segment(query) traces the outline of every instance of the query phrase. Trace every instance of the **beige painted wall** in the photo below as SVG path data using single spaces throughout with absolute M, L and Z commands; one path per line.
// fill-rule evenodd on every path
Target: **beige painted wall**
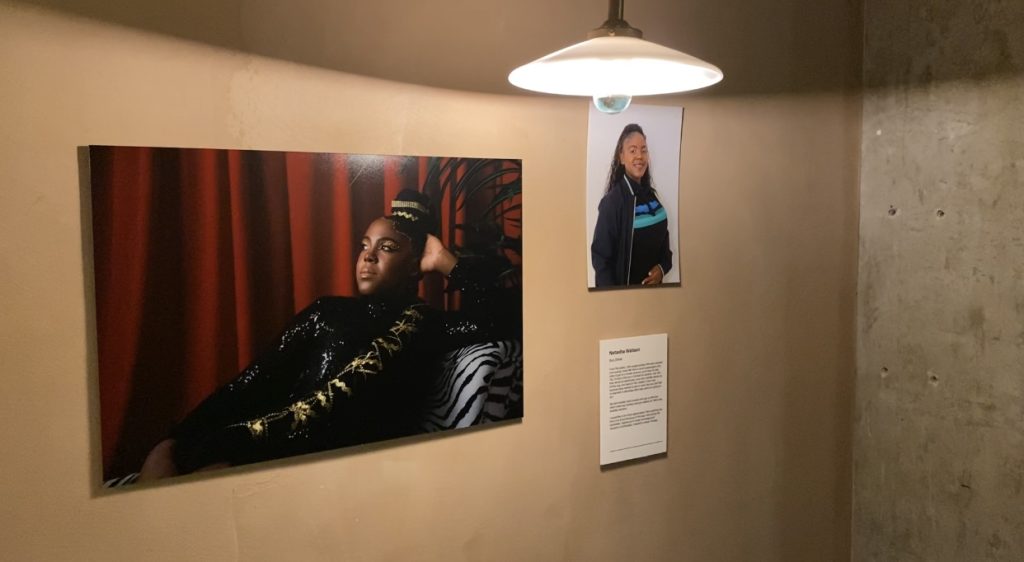
M 0 398 L 0 543 L 4 559 L 21 560 L 345 559 L 352 560 L 838 560 L 849 557 L 850 415 L 856 271 L 858 99 L 841 91 L 657 99 L 687 106 L 681 162 L 680 217 L 683 287 L 643 291 L 586 292 L 584 202 L 586 100 L 470 94 L 381 81 L 236 53 L 11 3 L 0 3 Z M 237 469 L 216 476 L 113 494 L 98 492 L 98 415 L 87 229 L 83 227 L 77 147 L 89 144 L 200 146 L 316 151 L 523 157 L 525 173 L 526 409 L 523 423 Z M 669 454 L 662 458 L 603 471 L 598 468 L 598 339 L 667 331 L 670 343 Z M 841 60 L 850 49 L 829 43 Z M 820 68 L 826 82 L 841 70 Z

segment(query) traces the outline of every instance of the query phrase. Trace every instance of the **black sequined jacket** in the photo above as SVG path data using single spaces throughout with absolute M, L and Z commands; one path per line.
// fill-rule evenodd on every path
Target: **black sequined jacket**
M 269 351 L 197 406 L 170 434 L 175 442 L 174 459 L 180 472 L 187 473 L 219 461 L 237 465 L 413 434 L 420 399 L 444 352 L 482 341 L 521 338 L 521 307 L 515 294 L 510 295 L 498 285 L 494 265 L 463 257 L 449 275 L 449 289 L 461 292 L 461 309 L 457 312 L 440 312 L 417 300 L 364 297 L 322 297 L 297 315 Z

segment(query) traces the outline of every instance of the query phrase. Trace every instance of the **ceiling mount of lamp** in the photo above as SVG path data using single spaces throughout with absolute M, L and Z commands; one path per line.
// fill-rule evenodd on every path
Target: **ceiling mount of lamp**
M 609 12 L 608 19 L 599 27 L 589 32 L 587 36 L 591 39 L 599 37 L 616 36 L 642 38 L 642 31 L 629 25 L 629 24 L 624 18 L 624 2 L 621 0 L 611 0 L 609 3 Z
M 546 93 L 592 97 L 598 109 L 607 113 L 619 113 L 627 108 L 633 96 L 662 94 L 689 91 L 710 86 L 722 80 L 724 74 L 718 67 L 687 54 L 642 39 L 642 32 L 624 20 L 624 0 L 609 0 L 609 17 L 600 27 L 589 32 L 587 40 L 555 52 L 513 70 L 508 79 L 513 85 L 525 89 Z

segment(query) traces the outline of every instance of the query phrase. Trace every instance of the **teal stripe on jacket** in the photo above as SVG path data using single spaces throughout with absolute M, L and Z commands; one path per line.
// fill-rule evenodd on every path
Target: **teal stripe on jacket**
M 648 227 L 667 220 L 667 214 L 664 207 L 660 207 L 652 214 L 646 214 L 634 217 L 634 228 L 638 229 Z

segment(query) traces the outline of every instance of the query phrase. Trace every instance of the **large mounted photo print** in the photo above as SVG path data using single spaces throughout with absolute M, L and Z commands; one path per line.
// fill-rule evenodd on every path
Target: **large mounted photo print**
M 91 146 L 89 156 L 103 479 L 109 487 L 523 417 L 521 159 L 391 156 L 208 149 Z

